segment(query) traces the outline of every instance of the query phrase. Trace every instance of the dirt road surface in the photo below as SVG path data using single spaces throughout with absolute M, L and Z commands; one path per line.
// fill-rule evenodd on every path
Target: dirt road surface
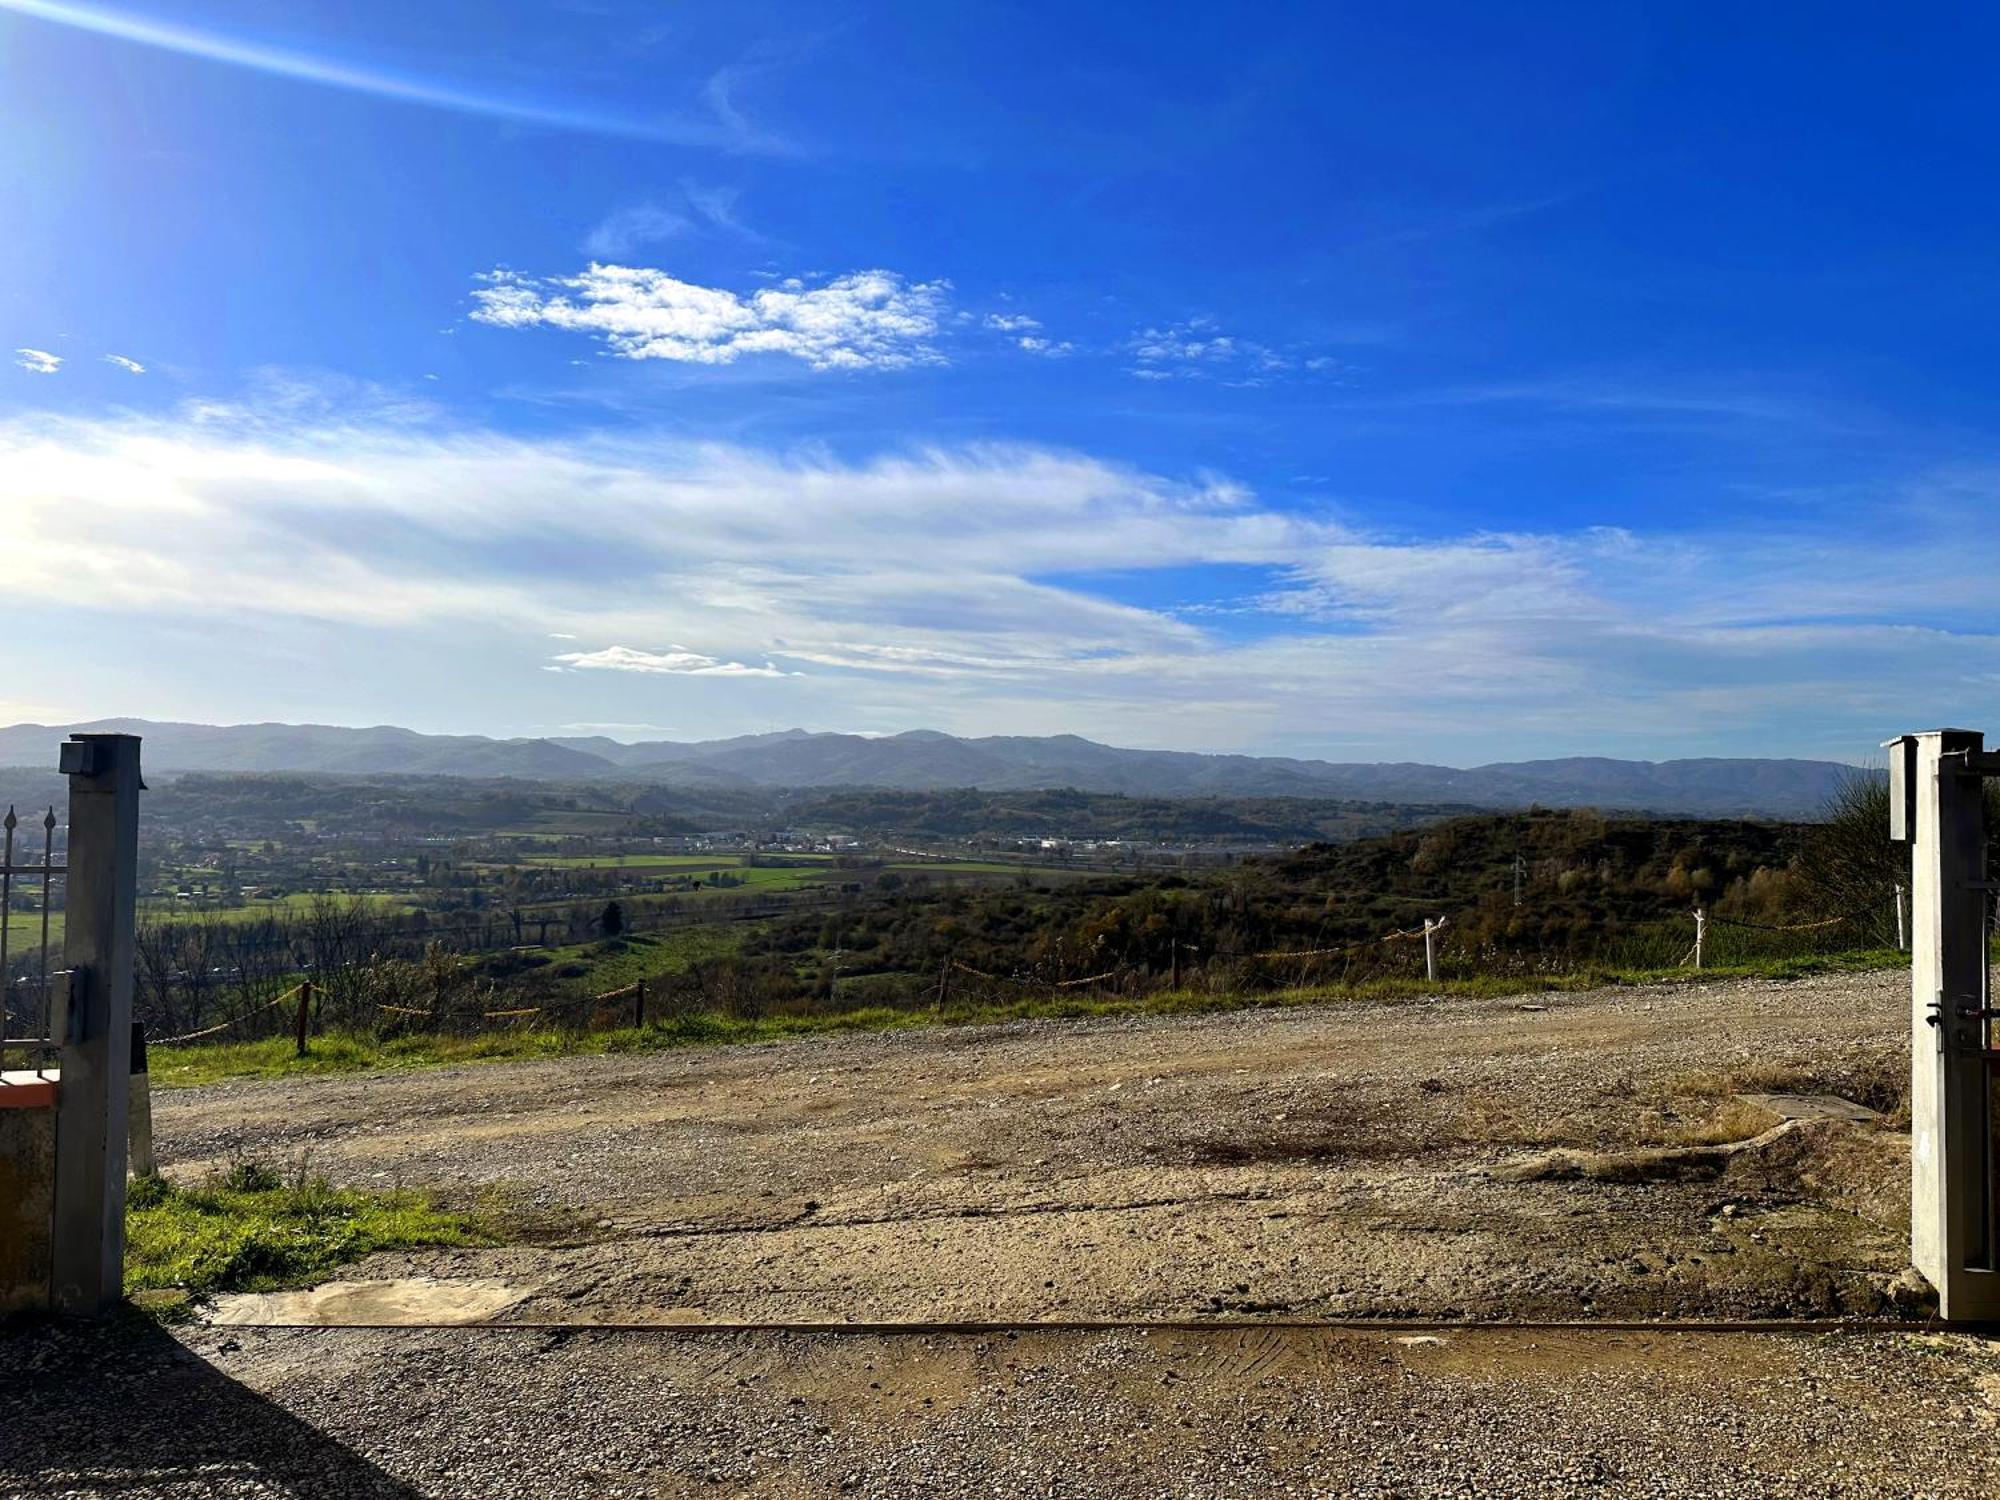
M 2000 1345 L 1922 1330 L 1906 1266 L 1907 1142 L 1895 1116 L 1906 1054 L 1907 981 L 1881 976 L 940 1030 L 674 1053 L 227 1085 L 160 1096 L 158 1145 L 171 1173 L 197 1173 L 238 1153 L 311 1165 L 347 1183 L 416 1185 L 501 1209 L 523 1236 L 503 1247 L 378 1256 L 350 1276 L 481 1281 L 512 1289 L 499 1327 L 19 1332 L 0 1345 L 0 1365 L 36 1373 L 0 1382 L 0 1493 L 565 1495 L 2000 1494 Z M 904 1334 L 725 1331 L 714 1323 L 1269 1319 L 1668 1320 L 1910 1317 L 1911 1331 L 1763 1335 L 1632 1330 L 1149 1329 Z M 1879 1122 L 1795 1121 L 1735 1097 L 1742 1093 L 1836 1093 L 1885 1112 Z M 66 1389 L 85 1413 L 51 1423 Z

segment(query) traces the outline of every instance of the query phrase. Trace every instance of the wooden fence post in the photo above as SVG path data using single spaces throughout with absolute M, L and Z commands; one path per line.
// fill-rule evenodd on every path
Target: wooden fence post
M 129 1148 L 129 1168 L 132 1176 L 143 1178 L 158 1175 L 153 1148 L 153 1135 L 150 1102 L 150 1083 L 145 1043 L 145 1028 L 143 1022 L 133 1021 L 131 1029 L 131 1078 L 128 1108 Z
M 309 1010 L 313 989 L 312 981 L 308 976 L 298 987 L 298 1004 L 296 1016 L 296 1057 L 303 1058 L 308 1055 Z
M 642 978 L 635 983 L 635 1027 L 641 1028 L 645 1025 L 646 1011 L 646 981 Z
M 1695 938 L 1693 950 L 1693 966 L 1696 971 L 1701 971 L 1704 966 L 1706 916 L 1704 908 L 1696 907 L 1693 913 L 1695 924 Z

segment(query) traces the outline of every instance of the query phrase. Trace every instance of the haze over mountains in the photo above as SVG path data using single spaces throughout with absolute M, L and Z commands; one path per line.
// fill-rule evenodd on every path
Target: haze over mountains
M 512 739 L 422 734 L 392 725 L 363 728 L 277 724 L 218 726 L 121 719 L 66 726 L 18 725 L 0 729 L 0 765 L 52 768 L 61 739 L 73 731 L 114 730 L 144 735 L 146 766 L 156 772 L 211 771 L 429 775 L 635 782 L 710 788 L 871 786 L 905 790 L 970 787 L 993 791 L 1056 788 L 1150 796 L 1309 797 L 1487 806 L 1596 806 L 1700 815 L 1810 816 L 1851 768 L 1834 762 L 1790 759 L 1692 759 L 1651 762 L 1585 757 L 1491 764 L 1464 769 L 1408 762 L 1364 763 L 1115 748 L 1074 736 L 961 738 L 929 730 L 882 737 L 794 730 L 711 741 L 623 743 L 603 737 Z

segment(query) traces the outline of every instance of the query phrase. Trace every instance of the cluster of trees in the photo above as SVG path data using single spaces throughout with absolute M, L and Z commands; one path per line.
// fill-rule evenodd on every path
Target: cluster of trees
M 1426 918 L 1449 917 L 1445 951 L 1462 968 L 1484 973 L 1538 969 L 1588 959 L 1629 963 L 1662 962 L 1663 945 L 1691 934 L 1688 912 L 1699 905 L 1716 917 L 1773 928 L 1853 908 L 1852 891 L 1831 889 L 1813 873 L 1830 857 L 1809 825 L 1606 817 L 1580 811 L 1462 818 L 1349 844 L 1319 844 L 1204 875 L 1111 879 L 1048 885 L 1022 880 L 997 888 L 886 892 L 836 913 L 775 921 L 748 942 L 747 954 L 792 961 L 801 997 L 825 996 L 824 955 L 838 954 L 842 996 L 868 1003 L 935 997 L 941 974 L 957 966 L 1051 985 L 1109 971 L 1138 986 L 1198 975 L 1218 987 L 1249 988 L 1407 968 L 1420 962 L 1421 944 L 1369 945 L 1389 934 L 1419 929 Z M 1826 940 L 1850 945 L 1877 942 L 1890 921 L 1889 875 L 1879 874 L 1881 901 Z
M 833 906 L 787 907 L 745 929 L 739 950 L 661 974 L 649 993 L 651 1014 L 700 1009 L 747 1016 L 810 1008 L 924 1004 L 986 984 L 1060 984 L 1110 974 L 1107 986 L 1137 989 L 1178 981 L 1237 990 L 1359 976 L 1421 965 L 1422 944 L 1377 941 L 1446 915 L 1445 958 L 1462 973 L 1565 967 L 1578 961 L 1674 962 L 1662 944 L 1687 941 L 1692 906 L 1727 921 L 1772 928 L 1839 916 L 1844 923 L 1810 936 L 1832 948 L 1886 944 L 1892 929 L 1891 889 L 1907 876 L 1906 851 L 1888 843 L 1881 779 L 1856 776 L 1819 825 L 1607 817 L 1580 811 L 1461 817 L 1348 843 L 1322 843 L 1208 872 L 1040 881 L 1023 874 L 980 887 L 914 876 L 849 887 Z M 149 926 L 140 942 L 141 1015 L 171 1033 L 246 1013 L 308 969 L 317 976 L 323 1018 L 342 1025 L 370 1019 L 382 1006 L 440 1021 L 513 1006 L 554 1004 L 577 989 L 576 977 L 519 944 L 624 940 L 634 927 L 656 925 L 659 909 L 601 897 L 564 907 L 546 929 L 491 911 L 460 931 L 420 914 L 390 915 L 352 898 L 321 897 L 285 917 L 256 922 L 174 921 Z

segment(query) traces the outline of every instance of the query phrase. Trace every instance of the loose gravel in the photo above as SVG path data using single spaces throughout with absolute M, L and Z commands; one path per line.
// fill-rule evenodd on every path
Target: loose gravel
M 1895 1313 L 1904 1306 L 1906 1138 L 1888 1123 L 1808 1122 L 1709 1170 L 1662 1172 L 1658 1147 L 1711 1138 L 1737 1082 L 1861 1093 L 1895 1076 L 1908 1000 L 1898 975 L 1794 982 L 961 1029 L 668 1054 L 221 1086 L 159 1098 L 159 1144 L 171 1171 L 190 1174 L 240 1151 L 311 1162 L 344 1182 L 409 1184 L 504 1206 L 525 1239 L 496 1249 L 379 1256 L 344 1275 L 489 1278 L 527 1291 L 508 1318 L 569 1321 L 1316 1316 L 1672 1318 Z M 1079 1495 L 2000 1495 L 2000 1345 L 1926 1331 L 1780 1335 L 1609 1331 L 1220 1329 L 909 1336 L 524 1329 L 159 1329 L 139 1323 L 92 1329 L 22 1326 L 0 1334 L 0 1495 Z M 1523 1173 L 1535 1159 L 1590 1161 L 1593 1175 Z

